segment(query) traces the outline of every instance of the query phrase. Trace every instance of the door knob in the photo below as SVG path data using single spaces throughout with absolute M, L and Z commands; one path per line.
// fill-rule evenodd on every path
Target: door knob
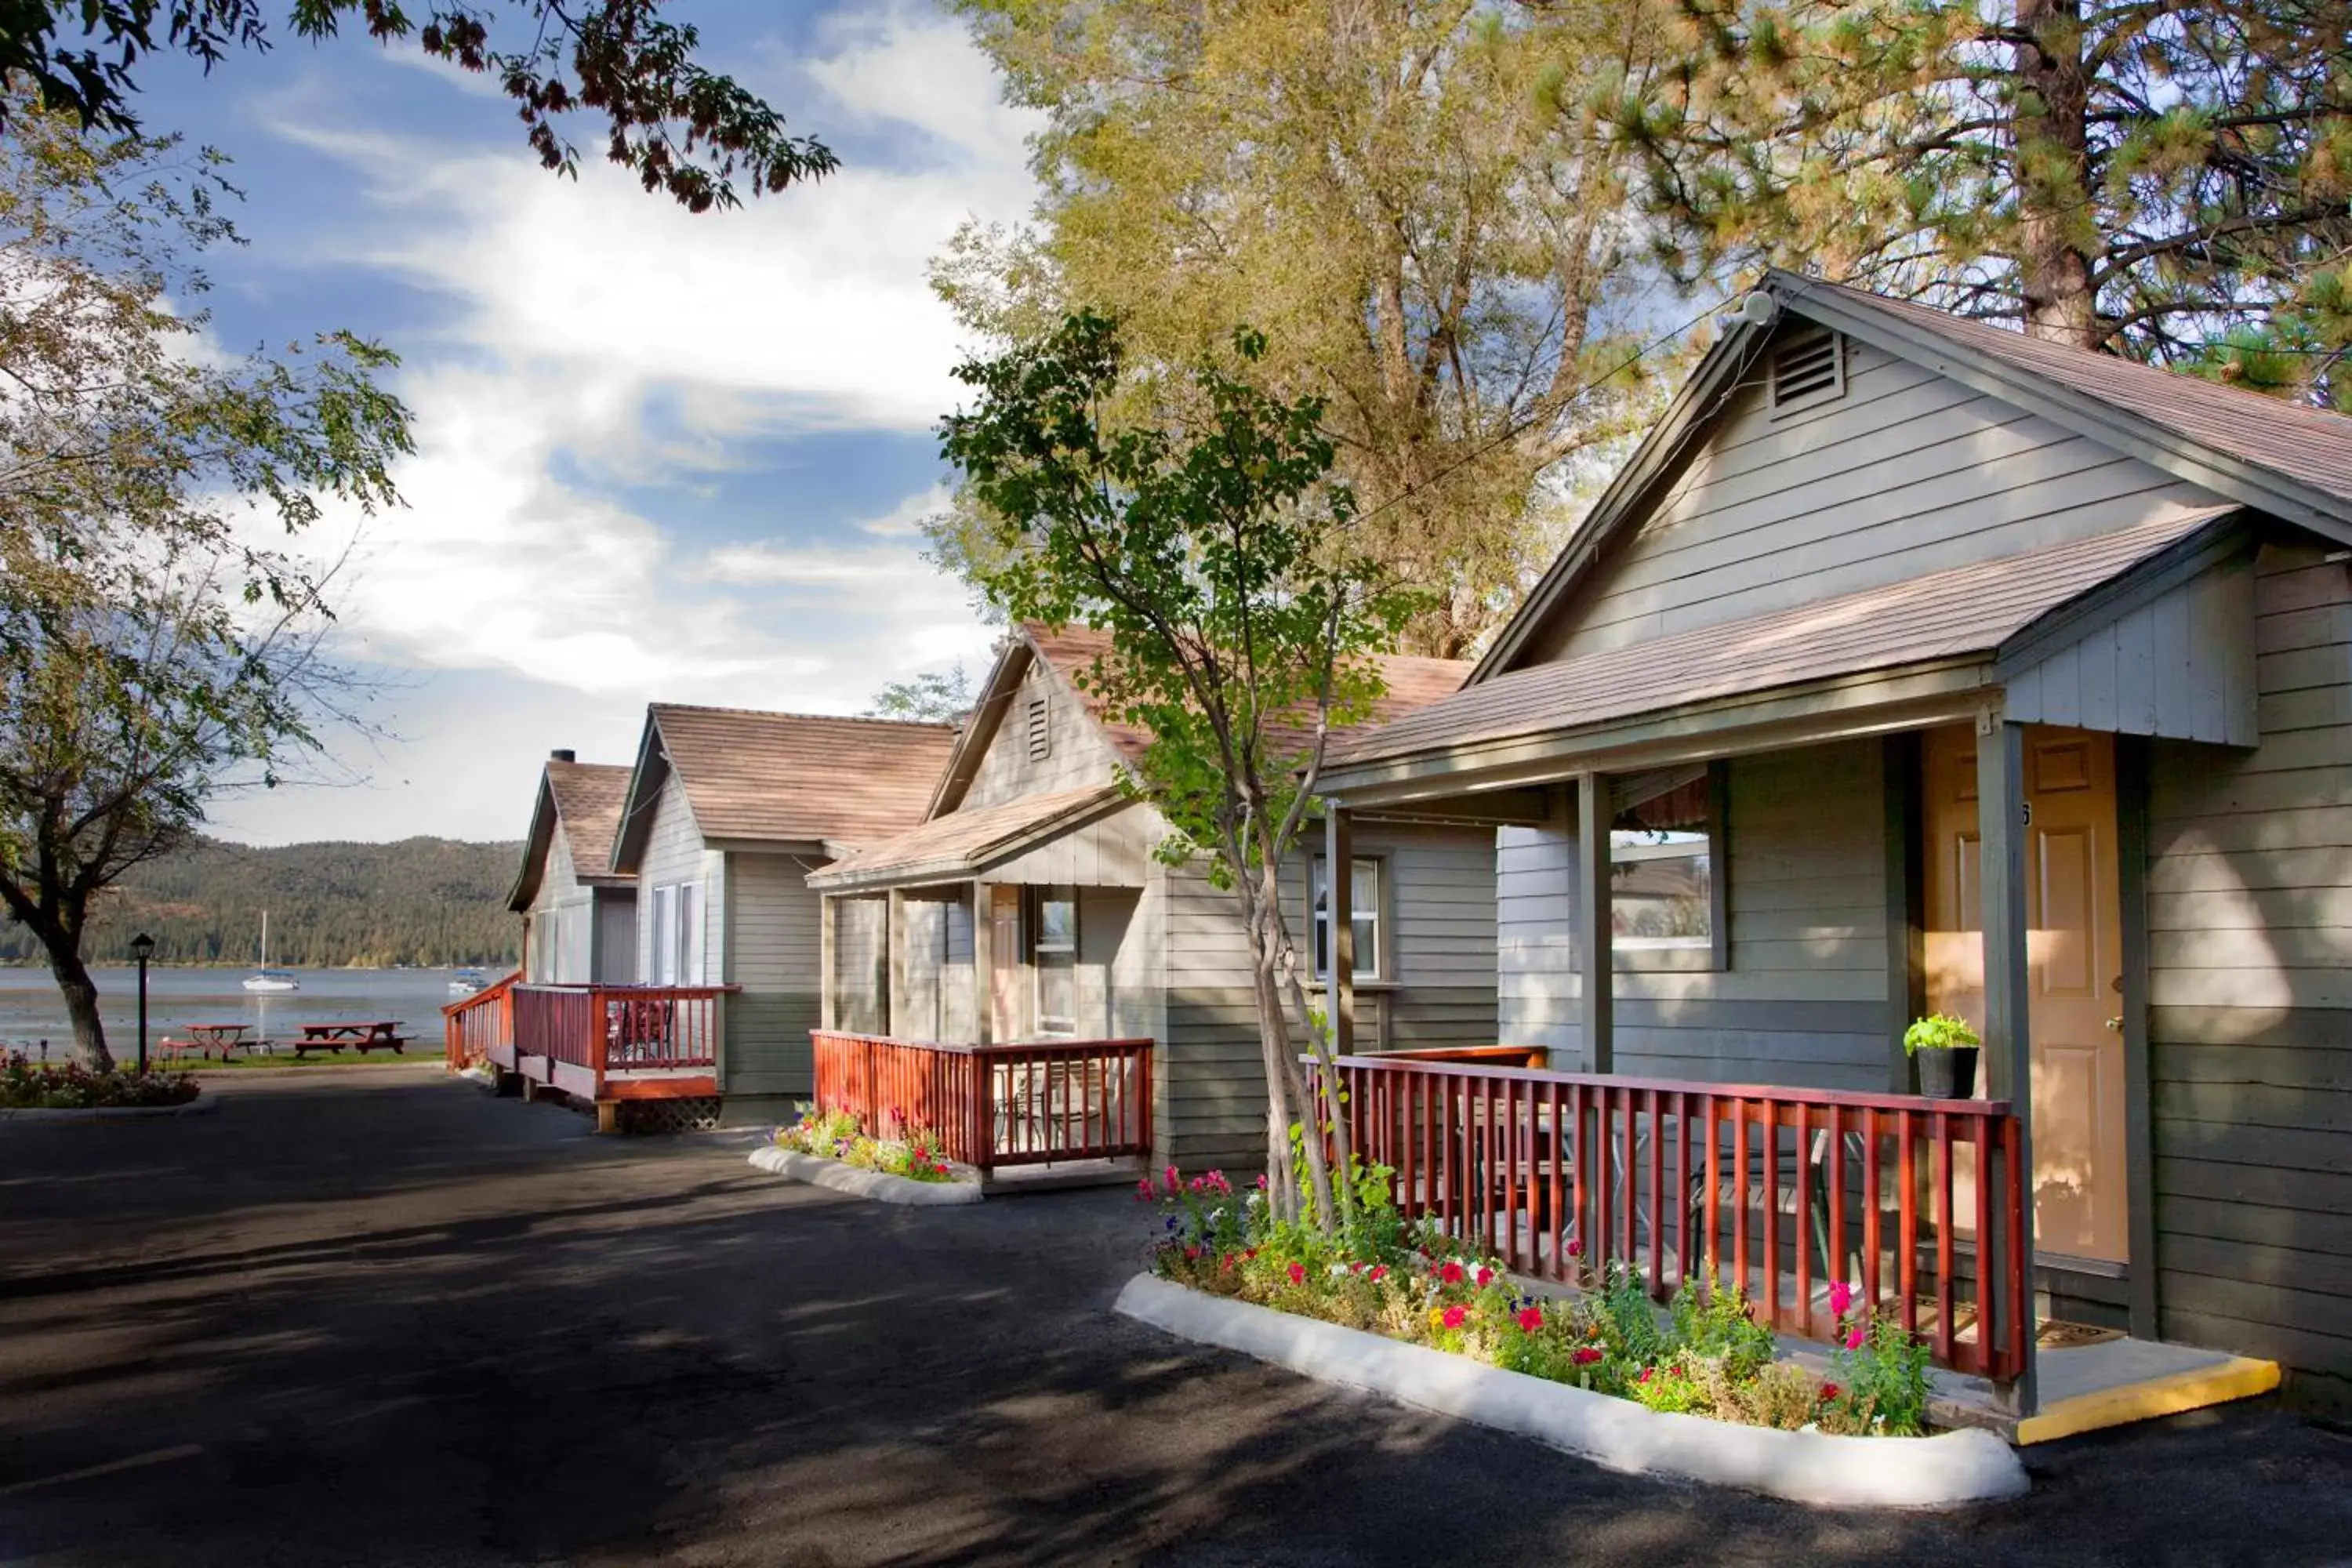
M 2110 1031 L 2121 1033 L 2124 1026 L 2124 1019 L 2118 1016 L 2105 1019 L 2105 1027 Z

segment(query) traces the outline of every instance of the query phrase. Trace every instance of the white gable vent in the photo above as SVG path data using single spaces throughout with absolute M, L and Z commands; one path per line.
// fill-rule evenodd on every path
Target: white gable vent
M 1772 413 L 1779 415 L 1842 397 L 1845 386 L 1842 335 L 1832 331 L 1818 329 L 1785 336 L 1772 350 L 1769 363 L 1769 386 Z
M 1050 756 L 1050 731 L 1048 697 L 1039 694 L 1029 697 L 1025 705 L 1024 722 L 1026 754 L 1031 762 L 1044 761 Z

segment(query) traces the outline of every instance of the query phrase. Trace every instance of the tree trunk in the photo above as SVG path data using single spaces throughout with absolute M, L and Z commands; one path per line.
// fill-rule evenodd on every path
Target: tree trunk
M 59 986 L 74 1032 L 76 1052 L 91 1071 L 110 1071 L 113 1062 L 105 1041 L 97 988 L 80 954 L 79 940 L 47 931 L 38 931 L 47 952 L 52 972 Z
M 2035 41 L 2013 45 L 2018 92 L 2013 122 L 2013 160 L 2018 207 L 2019 266 L 2026 331 L 2031 336 L 2087 349 L 2097 347 L 2098 337 L 2088 201 L 2088 83 L 2084 64 L 2079 0 L 2019 0 L 2018 27 Z

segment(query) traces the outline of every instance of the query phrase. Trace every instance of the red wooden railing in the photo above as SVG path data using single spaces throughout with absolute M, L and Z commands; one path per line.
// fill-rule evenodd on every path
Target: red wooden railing
M 512 990 L 513 1037 L 516 1052 L 585 1069 L 601 1084 L 606 1075 L 635 1071 L 716 1069 L 720 1035 L 719 1000 L 731 986 L 594 986 L 518 984 Z
M 1353 1145 L 1366 1162 L 1393 1167 L 1401 1205 L 1496 1250 L 1514 1271 L 1564 1281 L 1590 1276 L 1612 1261 L 1632 1267 L 1659 1300 L 1696 1282 L 1741 1286 L 1769 1327 L 1819 1339 L 1831 1331 L 1827 1286 L 1836 1279 L 1926 1339 L 1938 1363 L 2006 1383 L 2022 1373 L 2029 1319 L 2019 1125 L 2009 1104 L 1586 1075 L 1436 1061 L 1355 1057 L 1339 1061 Z
M 909 1041 L 883 1037 L 814 1031 L 816 1102 L 824 1109 L 850 1111 L 869 1133 L 880 1133 L 894 1114 L 935 1132 L 950 1158 L 987 1173 L 997 1167 L 1150 1154 L 1152 1147 L 1152 1041 L 1146 1039 L 1033 1042 L 991 1045 Z
M 491 1047 L 511 1046 L 513 1038 L 512 991 L 522 976 L 519 970 L 494 984 L 442 1008 L 445 1026 L 445 1051 L 448 1070 L 456 1071 L 488 1060 Z

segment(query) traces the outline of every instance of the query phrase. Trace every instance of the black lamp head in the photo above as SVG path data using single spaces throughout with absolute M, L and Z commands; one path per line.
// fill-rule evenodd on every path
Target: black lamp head
M 143 962 L 151 957 L 156 946 L 155 939 L 142 931 L 133 938 L 130 944 L 131 951 L 134 959 Z

